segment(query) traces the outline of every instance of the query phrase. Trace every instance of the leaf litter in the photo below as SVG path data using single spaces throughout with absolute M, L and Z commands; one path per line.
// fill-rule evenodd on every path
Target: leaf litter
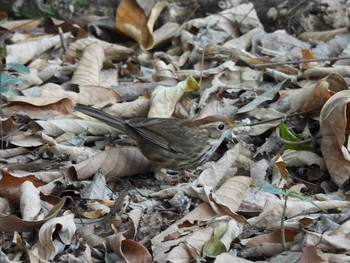
M 349 34 L 346 28 L 348 21 L 339 20 L 338 1 L 331 2 L 329 12 L 319 9 L 319 15 L 334 17 L 311 29 L 300 23 L 296 27 L 294 19 L 302 6 L 295 5 L 284 31 L 270 22 L 259 3 L 234 4 L 230 1 L 216 3 L 209 7 L 198 5 L 196 1 L 185 3 L 154 1 L 145 2 L 121 0 L 115 8 L 114 22 L 108 24 L 104 17 L 84 15 L 75 18 L 74 22 L 61 14 L 63 21 L 46 18 L 43 25 L 36 19 L 1 20 L 0 27 L 7 37 L 7 56 L 1 73 L 16 81 L 1 83 L 2 107 L 1 133 L 2 137 L 0 195 L 0 228 L 3 233 L 1 258 L 13 262 L 70 262 L 81 259 L 85 262 L 209 262 L 349 262 L 349 232 L 348 221 L 350 204 L 347 199 L 349 177 L 348 78 L 347 54 Z M 210 161 L 182 176 L 173 171 L 161 171 L 177 184 L 173 185 L 152 173 L 150 163 L 124 134 L 74 110 L 74 103 L 88 104 L 121 118 L 130 118 L 151 116 L 186 119 L 198 118 L 219 114 L 235 120 L 231 139 L 225 140 Z M 307 20 L 312 16 L 310 2 L 303 5 Z M 275 13 L 281 24 L 285 23 L 285 13 Z M 31 34 L 35 30 L 42 29 L 47 33 Z

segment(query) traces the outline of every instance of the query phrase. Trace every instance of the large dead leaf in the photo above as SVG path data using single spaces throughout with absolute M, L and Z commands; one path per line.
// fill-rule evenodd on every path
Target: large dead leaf
M 8 54 L 6 58 L 6 62 L 9 63 L 13 62 L 16 63 L 24 64 L 35 57 L 36 57 L 59 44 L 61 41 L 60 36 L 56 35 L 51 37 L 39 37 L 26 41 L 10 45 L 7 46 L 7 52 Z M 63 38 L 66 39 L 72 35 L 69 33 L 63 34 Z
M 339 209 L 346 208 L 350 207 L 350 203 L 346 201 L 315 201 L 314 204 L 310 202 L 304 201 L 293 201 L 289 200 L 287 203 L 286 216 L 284 224 L 286 228 L 294 229 L 299 231 L 301 222 L 295 217 L 303 214 L 319 212 L 321 208 L 326 210 L 329 209 Z M 281 219 L 284 204 L 284 200 L 279 200 L 267 199 L 265 206 L 262 212 L 259 216 L 252 218 L 248 219 L 249 224 L 253 226 L 259 227 L 263 227 L 271 230 L 280 229 Z
M 68 50 L 65 55 L 65 60 L 67 61 L 74 62 L 81 50 L 83 50 L 88 46 L 93 43 L 97 43 L 103 47 L 106 58 L 107 59 L 113 59 L 117 60 L 127 55 L 130 55 L 134 53 L 133 49 L 120 45 L 108 43 L 109 42 L 103 41 L 92 37 L 88 37 L 86 38 L 80 39 L 74 42 L 69 46 Z
M 6 170 L 2 170 L 2 177 L 0 181 L 0 196 L 5 197 L 9 200 L 14 203 L 19 204 L 20 200 L 20 188 L 22 184 L 26 181 L 29 181 L 33 183 L 36 187 L 44 185 L 44 183 L 33 176 L 21 177 L 22 178 L 11 176 Z
M 185 92 L 193 92 L 199 89 L 199 85 L 195 79 L 190 77 L 185 80 L 179 83 L 173 87 L 169 87 L 159 86 L 152 92 L 151 105 L 148 115 L 149 118 L 153 117 L 162 118 L 170 118 L 175 110 L 176 105 Z
M 96 135 L 103 135 L 117 132 L 117 130 L 99 122 L 94 121 L 90 121 L 71 119 L 53 119 L 55 120 L 41 121 L 33 121 L 29 124 L 32 131 L 44 130 L 46 134 L 53 136 L 59 136 L 67 132 L 70 132 L 78 134 L 88 131 L 90 133 Z
M 162 10 L 165 6 L 165 2 L 162 1 L 157 3 L 152 9 L 149 15 L 145 11 L 138 3 L 136 0 L 122 0 L 119 4 L 116 14 L 116 28 L 125 34 L 136 40 L 139 44 L 141 48 L 146 50 L 150 49 L 154 46 L 153 27 L 155 22 L 160 14 Z
M 350 130 L 349 123 L 350 118 L 348 105 L 350 101 L 350 91 L 340 91 L 327 101 L 321 111 L 320 118 L 320 134 L 322 135 L 321 148 L 329 173 L 335 183 L 340 186 L 350 178 L 350 157 L 349 134 Z
M 42 218 L 38 217 L 41 209 L 40 197 L 39 195 L 40 191 L 29 181 L 24 181 L 26 182 L 23 182 L 20 188 L 21 197 L 20 202 L 20 206 L 22 218 L 25 220 L 32 220 L 36 219 L 37 220 Z
M 136 147 L 118 147 L 116 148 L 111 148 L 95 155 L 91 158 L 72 166 L 68 170 L 68 175 L 73 179 L 84 179 L 90 177 L 99 171 L 107 175 L 107 180 L 111 181 L 117 178 L 134 175 L 142 173 L 146 173 L 150 171 L 150 163 L 148 159 L 146 159 Z
M 56 255 L 60 253 L 64 250 L 65 246 L 71 244 L 75 236 L 76 226 L 74 222 L 74 214 L 70 214 L 60 217 L 52 218 L 43 224 L 39 231 L 39 235 L 37 243 L 34 245 L 33 249 L 38 249 L 40 257 L 47 260 L 52 260 Z
M 14 97 L 11 102 L 11 106 L 4 109 L 5 114 L 10 114 L 24 112 L 28 116 L 32 118 L 43 118 L 48 116 L 55 116 L 61 114 L 66 114 L 73 111 L 74 105 L 73 101 L 69 99 L 65 98 L 61 98 L 49 97 L 45 98 L 41 97 L 29 97 L 20 96 Z
M 55 204 L 48 214 L 45 219 L 37 221 L 28 221 L 20 219 L 14 215 L 0 214 L 0 230 L 6 233 L 12 234 L 14 231 L 21 232 L 30 232 L 41 227 L 46 221 L 50 219 L 55 217 L 60 211 L 61 207 L 62 208 L 66 201 L 66 197 L 64 197 L 56 204 Z
M 107 238 L 107 244 L 111 247 L 113 251 L 121 257 L 128 263 L 141 262 L 139 261 L 146 263 L 151 263 L 153 262 L 152 258 L 150 254 L 146 248 L 135 241 L 134 240 L 126 239 L 123 237 L 122 233 L 117 233 L 119 234 L 112 235 L 108 237 Z
M 221 211 L 218 213 L 224 213 L 234 218 L 240 222 L 245 222 L 245 219 L 235 213 L 238 209 L 242 203 L 245 191 L 248 189 L 252 181 L 251 177 L 241 176 L 235 176 L 227 180 L 213 193 L 210 196 L 213 201 L 214 202 L 210 202 L 212 208 L 215 212 L 216 210 Z
M 74 73 L 71 82 L 78 85 L 100 85 L 100 78 L 99 76 L 104 58 L 104 51 L 100 44 L 96 43 L 92 43 L 85 48 L 83 55 L 81 59 L 78 67 Z

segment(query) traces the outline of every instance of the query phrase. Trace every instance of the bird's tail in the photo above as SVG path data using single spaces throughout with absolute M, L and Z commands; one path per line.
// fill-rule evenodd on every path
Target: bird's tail
M 123 132 L 125 132 L 125 125 L 123 120 L 112 115 L 95 108 L 83 104 L 77 103 L 75 106 L 75 110 L 83 113 L 100 121 L 105 123 L 110 126 L 119 130 Z

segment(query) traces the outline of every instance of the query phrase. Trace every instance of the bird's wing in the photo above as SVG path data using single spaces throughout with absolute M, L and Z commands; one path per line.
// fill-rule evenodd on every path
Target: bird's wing
M 178 153 L 182 152 L 181 148 L 175 147 L 169 143 L 169 141 L 165 139 L 161 132 L 157 133 L 156 130 L 163 131 L 160 129 L 165 129 L 162 126 L 164 119 L 160 118 L 151 118 L 147 119 L 131 119 L 126 121 L 126 125 L 136 133 L 137 133 L 139 137 L 142 137 L 145 142 L 155 145 L 164 149 L 165 150 L 170 151 L 174 153 Z M 178 125 L 171 126 L 167 128 L 170 129 L 166 132 L 172 133 L 174 128 L 178 126 Z M 156 127 L 157 125 L 158 129 L 153 129 L 150 131 L 149 127 Z

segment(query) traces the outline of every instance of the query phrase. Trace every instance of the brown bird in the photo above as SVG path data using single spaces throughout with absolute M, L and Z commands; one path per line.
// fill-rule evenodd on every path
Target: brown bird
M 139 118 L 124 120 L 87 105 L 80 104 L 76 104 L 75 110 L 97 119 L 121 131 L 133 139 L 145 157 L 149 159 L 156 167 L 171 169 L 177 171 L 190 168 L 194 168 L 202 164 L 208 160 L 216 150 L 221 143 L 230 133 L 233 123 L 229 118 L 217 115 L 206 117 L 202 119 L 192 120 L 183 120 L 164 118 Z

